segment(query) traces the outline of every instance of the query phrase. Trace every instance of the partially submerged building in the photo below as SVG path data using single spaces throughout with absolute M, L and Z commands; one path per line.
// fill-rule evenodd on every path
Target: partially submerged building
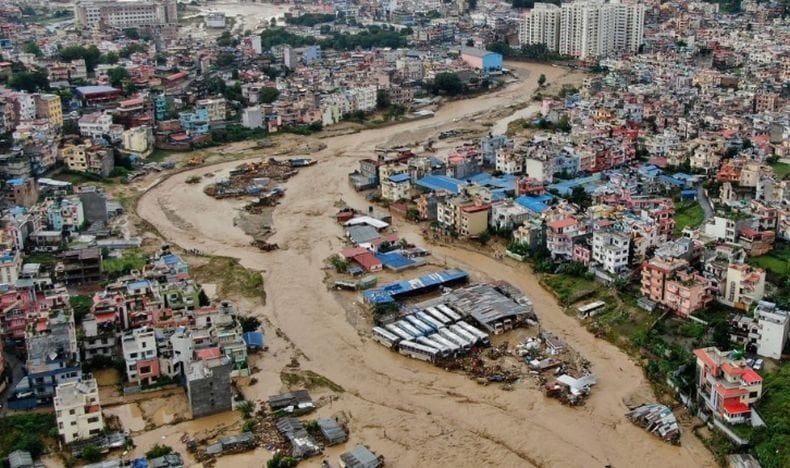
M 231 359 L 225 356 L 210 359 L 192 362 L 186 376 L 186 383 L 189 402 L 193 417 L 200 417 L 232 410 L 232 397 L 231 376 L 232 364 Z

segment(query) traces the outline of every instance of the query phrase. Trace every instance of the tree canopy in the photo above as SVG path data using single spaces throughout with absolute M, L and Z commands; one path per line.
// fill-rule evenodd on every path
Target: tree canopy
M 101 56 L 101 53 L 95 45 L 91 45 L 87 47 L 81 46 L 69 46 L 64 48 L 59 51 L 59 57 L 64 61 L 69 61 L 81 59 L 85 60 L 86 69 L 89 71 L 93 71 L 98 63 Z
M 462 80 L 456 73 L 444 72 L 436 75 L 433 82 L 432 91 L 436 94 L 444 93 L 451 96 L 455 96 L 464 92 L 464 86 Z
M 12 74 L 7 83 L 9 87 L 18 91 L 25 91 L 31 93 L 38 91 L 49 89 L 49 83 L 48 78 L 45 72 L 38 70 L 34 71 L 23 71 Z

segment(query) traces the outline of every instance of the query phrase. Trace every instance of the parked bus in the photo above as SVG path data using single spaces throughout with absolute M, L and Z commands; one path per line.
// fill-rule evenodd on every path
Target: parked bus
M 432 340 L 443 345 L 451 351 L 449 353 L 456 354 L 462 351 L 462 347 L 456 343 L 453 342 L 447 339 L 440 334 L 436 333 L 427 337 Z
M 447 325 L 451 323 L 451 319 L 442 313 L 437 309 L 433 307 L 428 307 L 430 308 L 425 309 L 425 312 L 439 321 L 443 324 Z
M 426 333 L 421 331 L 415 327 L 405 320 L 400 320 L 395 323 L 396 325 L 415 337 L 424 336 L 428 333 Z
M 469 332 L 469 333 L 478 337 L 480 343 L 486 346 L 490 346 L 490 340 L 488 334 L 487 334 L 479 329 L 462 320 L 456 324 L 461 327 L 465 330 Z
M 435 332 L 434 328 L 413 315 L 405 316 L 405 320 L 407 321 L 416 328 L 421 331 L 426 335 Z
M 420 337 L 415 341 L 421 344 L 434 348 L 438 351 L 436 356 L 445 357 L 450 356 L 450 351 L 447 347 L 440 343 L 427 337 Z
M 593 316 L 598 309 L 605 307 L 606 303 L 602 301 L 596 301 L 577 307 L 577 312 L 580 318 L 585 318 Z
M 400 354 L 424 361 L 433 362 L 438 352 L 436 349 L 413 341 L 401 341 L 398 346 Z
M 446 339 L 455 343 L 461 347 L 464 351 L 468 351 L 471 347 L 472 343 L 467 341 L 465 338 L 459 336 L 455 333 L 446 328 L 444 328 L 439 330 L 439 334 Z
M 416 313 L 415 312 L 415 316 L 424 322 L 429 325 L 435 330 L 437 330 L 445 326 L 444 324 L 433 317 L 427 313 L 422 311 L 420 311 Z
M 448 306 L 444 304 L 441 304 L 436 307 L 440 310 L 440 311 L 451 319 L 453 323 L 457 322 L 457 321 L 461 320 L 462 317 L 456 312 Z
M 468 341 L 470 341 L 474 344 L 478 344 L 480 341 L 479 337 L 471 333 L 458 324 L 454 324 L 448 328 L 455 333 Z
M 394 324 L 387 324 L 384 328 L 388 331 L 398 336 L 403 340 L 413 340 L 415 337 L 398 327 Z
M 389 348 L 393 348 L 402 338 L 395 334 L 383 328 L 379 327 L 373 327 L 372 332 L 373 339 L 383 345 Z

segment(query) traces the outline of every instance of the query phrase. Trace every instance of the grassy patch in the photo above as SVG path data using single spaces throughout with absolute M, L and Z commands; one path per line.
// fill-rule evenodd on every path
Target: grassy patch
M 161 162 L 165 160 L 170 156 L 176 153 L 175 151 L 166 150 L 160 149 L 156 149 L 144 160 L 147 162 Z
M 600 286 L 595 281 L 588 278 L 565 275 L 548 275 L 541 281 L 554 292 L 561 304 L 568 305 L 573 303 L 596 292 Z
M 675 231 L 675 235 L 678 236 L 686 226 L 697 227 L 703 223 L 705 215 L 703 208 L 698 202 L 694 201 L 695 202 L 686 202 L 680 203 L 676 206 L 675 215 L 676 222 Z
M 45 438 L 52 436 L 57 431 L 54 414 L 27 413 L 9 416 L 0 419 L 0 460 L 5 460 L 10 453 L 16 450 L 30 451 L 34 458 L 38 458 L 43 452 L 45 448 Z
M 320 387 L 327 388 L 335 392 L 340 393 L 344 392 L 344 389 L 338 384 L 321 375 L 309 370 L 302 370 L 298 371 L 281 371 L 281 381 L 290 387 L 299 386 L 303 386 L 308 389 Z
M 261 272 L 249 270 L 240 265 L 238 259 L 227 257 L 212 257 L 210 261 L 193 269 L 194 276 L 199 282 L 217 283 L 217 293 L 222 297 L 236 295 L 249 298 L 260 298 L 265 301 L 265 294 Z
M 143 252 L 135 249 L 131 249 L 123 252 L 121 256 L 116 258 L 110 258 L 104 259 L 102 264 L 103 270 L 111 276 L 115 277 L 120 275 L 127 274 L 133 270 L 141 271 L 146 265 L 147 259 Z
M 752 431 L 751 441 L 754 455 L 758 458 L 762 466 L 768 468 L 790 467 L 790 364 L 785 363 L 773 371 L 765 375 L 763 390 L 763 396 L 756 406 L 758 412 L 766 423 L 766 427 L 757 428 Z
M 780 179 L 782 179 L 789 175 L 790 175 L 790 164 L 785 163 L 781 162 L 778 162 L 771 165 L 776 176 Z
M 790 275 L 790 244 L 784 243 L 777 243 L 774 250 L 765 255 L 757 257 L 753 257 L 749 259 L 749 262 L 771 272 L 780 277 L 782 277 Z

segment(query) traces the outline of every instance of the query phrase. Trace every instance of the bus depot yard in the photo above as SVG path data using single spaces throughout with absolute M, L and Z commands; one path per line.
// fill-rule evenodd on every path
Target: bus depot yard
M 513 390 L 513 384 L 526 378 L 532 378 L 545 394 L 571 406 L 582 404 L 595 380 L 586 360 L 548 331 L 540 331 L 532 302 L 517 289 L 507 282 L 477 283 L 450 290 L 449 286 L 465 283 L 469 276 L 463 270 L 453 269 L 429 274 L 410 280 L 391 283 L 362 292 L 363 301 L 374 311 L 374 323 L 371 332 L 373 339 L 382 345 L 405 356 L 431 363 L 447 370 L 465 373 L 480 384 L 503 383 L 503 390 Z M 411 302 L 407 298 L 440 290 L 442 295 L 419 302 Z M 517 342 L 513 347 L 510 341 L 517 328 L 519 332 Z

